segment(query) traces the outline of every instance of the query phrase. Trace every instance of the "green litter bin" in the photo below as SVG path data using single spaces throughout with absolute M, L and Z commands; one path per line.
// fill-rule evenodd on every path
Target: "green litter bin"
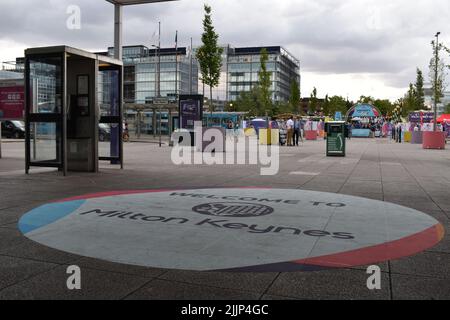
M 346 157 L 346 126 L 345 122 L 329 122 L 326 129 L 327 133 L 327 156 L 331 157 L 332 156 L 337 156 Z

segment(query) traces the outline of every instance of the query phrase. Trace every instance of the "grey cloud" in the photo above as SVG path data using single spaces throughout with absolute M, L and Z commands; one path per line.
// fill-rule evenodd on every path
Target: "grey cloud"
M 416 65 L 426 69 L 431 53 L 429 44 L 436 31 L 443 31 L 443 40 L 450 41 L 450 37 L 445 35 L 450 8 L 449 0 L 417 0 L 413 2 L 406 0 L 348 0 L 344 1 L 330 0 L 311 1 L 307 0 L 211 0 L 207 2 L 213 6 L 213 17 L 216 28 L 220 35 L 220 42 L 238 46 L 267 45 L 283 45 L 302 61 L 303 70 L 312 72 L 329 74 L 358 73 L 372 73 L 394 87 L 406 87 L 414 78 Z M 29 46 L 66 44 L 93 50 L 101 50 L 113 44 L 113 6 L 103 0 L 1 0 L 0 5 L 0 40 L 16 40 Z M 124 11 L 124 39 L 126 44 L 151 44 L 151 36 L 155 30 L 158 21 L 162 21 L 162 44 L 168 46 L 173 45 L 175 30 L 179 30 L 180 45 L 188 45 L 190 36 L 194 38 L 194 43 L 199 44 L 202 30 L 203 0 L 182 0 L 176 2 L 126 7 Z M 69 4 L 79 5 L 82 10 L 82 31 L 71 31 L 66 28 L 66 9 Z

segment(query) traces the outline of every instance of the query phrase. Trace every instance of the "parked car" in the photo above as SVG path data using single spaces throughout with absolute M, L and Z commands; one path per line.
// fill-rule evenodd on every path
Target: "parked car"
M 2 121 L 1 124 L 1 131 L 2 137 L 8 138 L 21 139 L 25 138 L 25 125 L 23 121 Z
M 105 141 L 109 141 L 111 137 L 111 129 L 109 125 L 102 123 L 100 123 L 99 126 L 99 141 L 103 142 Z

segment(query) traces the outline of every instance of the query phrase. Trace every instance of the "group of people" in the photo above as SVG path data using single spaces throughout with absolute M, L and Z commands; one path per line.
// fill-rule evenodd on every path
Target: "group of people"
M 297 117 L 291 117 L 287 120 L 286 124 L 287 134 L 287 146 L 299 146 L 299 143 L 300 139 L 303 143 L 303 137 L 302 133 L 303 127 L 301 119 Z
M 397 124 L 393 125 L 392 124 L 391 133 L 391 139 L 393 140 L 397 143 L 402 143 L 403 130 L 403 126 L 402 123 L 398 122 Z

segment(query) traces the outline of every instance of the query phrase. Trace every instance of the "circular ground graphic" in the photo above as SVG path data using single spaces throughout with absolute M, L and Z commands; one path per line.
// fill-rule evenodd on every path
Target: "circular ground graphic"
M 158 190 L 110 192 L 77 197 L 41 206 L 24 215 L 19 222 L 19 228 L 25 236 L 34 241 L 49 247 L 76 254 L 121 263 L 160 268 L 205 271 L 271 272 L 305 271 L 373 264 L 416 254 L 437 244 L 444 237 L 444 228 L 438 221 L 421 212 L 389 203 L 350 196 L 310 191 L 270 189 L 198 189 L 173 191 Z

